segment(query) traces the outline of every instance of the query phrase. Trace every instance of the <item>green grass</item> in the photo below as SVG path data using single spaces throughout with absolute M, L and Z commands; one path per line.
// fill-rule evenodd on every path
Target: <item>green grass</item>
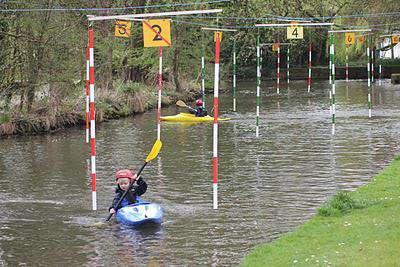
M 242 263 L 241 266 L 400 266 L 400 157 L 398 157 L 385 170 L 372 179 L 370 183 L 353 192 L 340 191 L 327 203 L 320 208 L 317 215 L 291 233 L 285 235 L 270 244 L 261 245 L 252 250 Z

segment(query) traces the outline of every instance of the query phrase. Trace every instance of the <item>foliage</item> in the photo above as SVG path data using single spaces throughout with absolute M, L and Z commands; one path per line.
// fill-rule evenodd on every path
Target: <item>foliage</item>
M 49 85 L 53 88 L 52 95 L 55 99 L 73 98 L 81 93 L 83 87 L 71 86 L 76 79 L 85 80 L 87 32 L 88 23 L 86 15 L 108 15 L 126 13 L 143 13 L 168 11 L 180 9 L 175 7 L 167 7 L 123 10 L 71 11 L 58 12 L 50 10 L 56 8 L 91 8 L 153 5 L 151 0 L 117 0 L 113 1 L 55 0 L 50 1 L 40 0 L 0 1 L 0 8 L 4 10 L 43 8 L 47 10 L 24 12 L 3 12 L 0 21 L 0 97 L 8 105 L 17 105 L 22 114 L 31 112 L 38 103 L 37 95 L 43 87 Z M 355 13 L 392 12 L 398 8 L 396 0 L 386 0 L 384 5 L 376 0 L 369 1 L 366 5 L 364 0 L 348 0 L 307 2 L 295 0 L 234 0 L 218 4 L 201 4 L 197 9 L 223 8 L 223 13 L 216 19 L 216 15 L 180 17 L 172 18 L 172 47 L 164 47 L 164 75 L 175 91 L 183 91 L 188 81 L 194 80 L 199 81 L 201 70 L 200 58 L 204 50 L 206 65 L 206 79 L 213 77 L 214 45 L 212 32 L 201 30 L 201 26 L 244 27 L 235 33 L 225 32 L 221 48 L 220 77 L 225 80 L 231 80 L 233 42 L 236 41 L 237 59 L 237 73 L 239 77 L 254 78 L 255 68 L 255 43 L 257 34 L 264 43 L 286 40 L 286 32 L 284 28 L 255 29 L 253 24 L 267 22 L 276 22 L 279 17 L 305 18 L 316 21 L 325 21 L 345 24 L 366 25 L 376 23 L 390 23 L 390 17 L 353 19 L 349 18 L 332 19 L 330 16 L 351 14 Z M 126 86 L 117 85 L 123 90 L 140 90 L 138 83 L 152 86 L 156 84 L 158 69 L 158 48 L 143 48 L 142 27 L 140 22 L 133 22 L 131 38 L 114 37 L 114 21 L 93 22 L 95 37 L 95 65 L 96 69 L 95 86 L 97 92 L 114 90 L 115 80 L 126 82 Z M 314 65 L 327 64 L 327 39 L 326 28 L 307 28 L 304 40 L 293 41 L 291 57 L 292 65 L 304 65 L 308 58 L 307 49 L 309 43 L 313 43 L 313 57 Z M 269 48 L 264 50 L 263 70 L 267 72 L 276 65 L 276 54 Z M 360 58 L 365 52 L 365 46 L 353 46 L 349 51 L 350 61 Z M 344 55 L 343 37 L 337 36 L 337 60 L 343 63 Z M 159 0 L 156 5 L 187 3 L 191 1 Z M 392 26 L 388 26 L 380 32 L 390 31 Z M 377 43 L 377 39 L 370 41 Z
M 359 209 L 364 208 L 368 205 L 370 205 L 369 201 L 363 200 L 354 199 L 350 192 L 346 191 L 338 191 L 328 202 L 323 205 L 318 210 L 318 214 L 322 216 L 337 216 L 345 214 L 350 212 L 355 209 Z
M 380 63 L 381 64 L 384 66 L 399 66 L 400 64 L 400 58 L 395 58 L 397 59 L 381 59 L 377 60 L 378 64 Z
M 123 93 L 132 93 L 139 92 L 142 86 L 140 83 L 136 82 L 128 81 L 130 82 L 124 82 L 120 80 L 116 80 L 115 82 L 114 80 L 114 88 L 118 91 L 122 92 Z

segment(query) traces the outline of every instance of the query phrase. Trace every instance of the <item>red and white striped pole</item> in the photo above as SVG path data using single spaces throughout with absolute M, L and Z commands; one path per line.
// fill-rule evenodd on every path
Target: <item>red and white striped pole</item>
M 277 94 L 279 95 L 280 91 L 279 93 L 280 85 L 280 44 L 278 41 L 277 48 Z
M 89 87 L 89 48 L 87 44 L 86 51 L 86 78 L 85 82 L 86 98 L 86 102 L 85 106 L 86 106 L 85 110 L 86 116 L 85 115 L 86 129 L 86 142 L 88 145 L 89 141 L 89 136 L 90 138 L 89 129 L 90 108 L 89 105 L 90 100 Z
M 95 114 L 94 91 L 94 82 L 95 78 L 94 63 L 94 32 L 92 28 L 89 28 L 88 32 L 89 42 L 89 84 L 90 90 L 90 133 L 91 155 L 91 167 L 92 189 L 92 209 L 97 211 L 97 204 L 96 183 L 96 151 L 95 128 Z
M 219 84 L 219 68 L 220 46 L 220 35 L 217 31 L 216 37 L 215 48 L 215 61 L 214 84 L 214 96 L 213 107 L 214 111 L 213 134 L 213 209 L 218 209 L 218 108 L 219 102 L 218 104 Z
M 163 49 L 160 45 L 159 50 L 159 63 L 158 82 L 158 108 L 157 112 L 158 116 L 157 135 L 157 139 L 161 140 L 160 139 L 161 131 L 161 105 L 162 87 L 162 61 L 163 53 Z
M 312 46 L 310 42 L 309 47 L 309 56 L 308 73 L 308 94 L 310 94 L 311 84 L 311 75 L 312 59 Z

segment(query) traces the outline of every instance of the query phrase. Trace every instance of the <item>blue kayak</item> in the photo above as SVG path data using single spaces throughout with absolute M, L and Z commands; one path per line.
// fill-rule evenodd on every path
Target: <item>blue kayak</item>
M 145 223 L 150 223 L 159 224 L 162 222 L 163 212 L 161 206 L 157 204 L 144 201 L 139 199 L 137 203 L 125 206 L 119 209 L 116 214 L 116 218 L 118 222 L 126 225 L 133 226 L 137 226 L 141 225 Z

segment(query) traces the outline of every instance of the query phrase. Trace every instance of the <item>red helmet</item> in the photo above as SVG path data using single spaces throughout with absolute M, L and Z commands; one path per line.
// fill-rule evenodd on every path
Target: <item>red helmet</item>
M 203 105 L 203 101 L 199 99 L 198 100 L 197 99 L 195 103 L 196 105 L 197 106 L 202 106 Z
M 117 181 L 120 178 L 127 178 L 131 180 L 134 178 L 134 172 L 131 172 L 133 171 L 126 169 L 122 169 L 124 170 L 120 170 L 116 172 L 115 177 Z

